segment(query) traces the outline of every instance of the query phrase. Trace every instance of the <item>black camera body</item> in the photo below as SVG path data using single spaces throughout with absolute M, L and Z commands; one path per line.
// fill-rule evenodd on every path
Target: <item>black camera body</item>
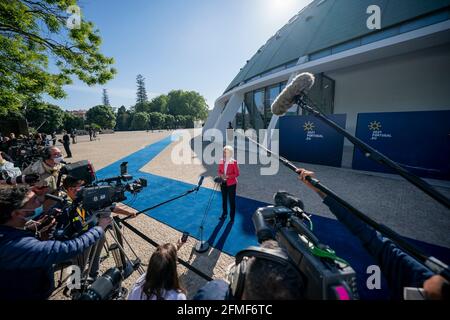
M 122 273 L 120 269 L 116 268 L 110 268 L 100 277 L 82 294 L 76 300 L 89 301 L 99 301 L 116 299 L 120 296 L 122 287 L 121 286 L 123 279 Z
M 84 187 L 79 193 L 75 202 L 82 206 L 85 210 L 94 211 L 110 207 L 115 203 L 127 200 L 125 193 L 128 192 L 134 195 L 140 192 L 143 188 L 147 186 L 147 180 L 141 178 L 131 182 L 133 178 L 127 171 L 127 162 L 123 162 L 120 166 L 120 176 L 97 180 L 95 169 L 90 161 L 85 160 L 74 163 L 65 165 L 60 171 L 58 179 L 58 187 L 63 176 L 68 176 L 84 182 Z
M 8 154 L 14 161 L 15 166 L 24 169 L 29 165 L 40 159 L 40 152 L 38 146 L 34 144 L 25 141 L 21 141 L 14 145 L 9 148 Z
M 276 206 L 269 206 L 257 209 L 252 218 L 255 227 L 259 242 L 271 239 L 276 240 L 280 247 L 284 249 L 297 268 L 304 277 L 305 288 L 304 297 L 309 300 L 348 300 L 357 299 L 358 295 L 356 285 L 356 274 L 352 267 L 336 256 L 330 248 L 320 242 L 304 221 L 310 218 L 297 206 L 292 208 L 280 205 L 287 199 L 288 204 L 295 203 L 292 196 L 287 197 L 282 195 Z
M 86 230 L 96 221 L 94 216 L 95 212 L 105 209 L 112 209 L 116 203 L 127 200 L 126 192 L 136 196 L 143 188 L 147 186 L 147 180 L 143 179 L 133 180 L 132 176 L 128 175 L 126 171 L 127 167 L 125 161 L 121 166 L 121 175 L 116 177 L 108 178 L 101 180 L 96 180 L 95 170 L 89 161 L 80 161 L 63 167 L 58 178 L 58 186 L 64 175 L 80 180 L 84 181 L 84 185 L 78 193 L 75 200 L 69 203 L 66 199 L 48 195 L 47 197 L 57 201 L 60 205 L 59 211 L 55 215 L 58 223 L 57 228 L 54 233 L 56 239 L 69 239 L 82 233 Z M 81 209 L 85 212 L 84 222 L 80 220 L 77 215 Z
M 95 169 L 93 165 L 90 161 L 86 160 L 82 160 L 74 163 L 70 163 L 65 165 L 60 169 L 57 181 L 58 189 L 61 185 L 63 176 L 69 176 L 78 180 L 82 180 L 85 185 L 91 185 L 96 179 L 96 174 Z
M 90 211 L 95 211 L 110 207 L 115 203 L 121 202 L 127 200 L 126 191 L 134 195 L 140 192 L 143 188 L 147 186 L 147 181 L 141 178 L 131 183 L 124 184 L 122 183 L 111 183 L 104 185 L 96 185 L 83 188 L 77 196 L 84 209 Z

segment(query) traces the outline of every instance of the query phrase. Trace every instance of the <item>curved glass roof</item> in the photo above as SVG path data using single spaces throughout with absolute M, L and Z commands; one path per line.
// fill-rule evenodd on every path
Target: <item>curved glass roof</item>
M 228 91 L 240 84 L 273 69 L 286 65 L 295 65 L 299 58 L 313 54 L 327 48 L 358 38 L 379 32 L 390 27 L 419 17 L 450 6 L 450 0 L 315 0 L 297 14 L 259 49 L 240 71 L 225 91 Z M 378 5 L 381 9 L 381 30 L 369 30 L 365 24 L 369 16 L 366 12 L 369 5 Z

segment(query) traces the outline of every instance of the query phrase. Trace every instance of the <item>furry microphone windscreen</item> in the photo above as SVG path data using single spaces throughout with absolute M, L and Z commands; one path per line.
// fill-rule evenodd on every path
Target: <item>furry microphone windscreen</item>
M 311 89 L 314 84 L 315 80 L 314 75 L 310 73 L 301 73 L 295 77 L 289 85 L 287 85 L 274 101 L 271 107 L 273 114 L 278 115 L 284 115 L 291 107 L 293 103 L 294 98 L 302 93 Z

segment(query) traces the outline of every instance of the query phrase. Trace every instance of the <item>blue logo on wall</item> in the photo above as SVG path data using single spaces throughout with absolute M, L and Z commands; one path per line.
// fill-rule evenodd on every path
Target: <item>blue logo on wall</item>
M 285 116 L 280 118 L 279 122 L 280 136 L 280 154 L 289 160 L 294 161 L 334 166 L 341 167 L 343 146 L 344 137 L 338 133 L 324 123 L 313 116 Z M 329 115 L 328 117 L 337 123 L 345 129 L 346 115 Z
M 376 113 L 358 113 L 356 136 L 393 160 L 406 169 L 422 177 L 441 179 L 450 179 L 450 110 L 444 111 L 402 112 Z M 354 154 L 352 167 L 359 170 L 374 171 L 391 173 L 393 172 L 366 157 L 356 148 Z

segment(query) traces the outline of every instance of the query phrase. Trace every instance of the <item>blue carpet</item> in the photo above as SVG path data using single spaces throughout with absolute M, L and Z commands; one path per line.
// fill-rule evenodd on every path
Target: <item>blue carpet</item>
M 180 231 L 186 231 L 198 239 L 199 235 L 199 228 L 209 199 L 213 194 L 214 198 L 204 229 L 204 239 L 209 239 L 209 243 L 216 248 L 233 256 L 239 251 L 248 246 L 257 244 L 251 217 L 256 209 L 267 205 L 266 203 L 238 196 L 236 200 L 236 214 L 234 226 L 228 221 L 218 221 L 221 213 L 221 193 L 207 188 L 201 188 L 197 193 L 193 193 L 185 197 L 151 211 L 148 215 Z M 119 175 L 119 166 L 122 161 L 129 161 L 128 172 L 135 178 L 141 177 L 148 179 L 149 186 L 128 204 L 139 211 L 181 194 L 188 190 L 193 188 L 194 185 L 143 172 L 139 170 L 154 158 L 172 142 L 172 137 L 167 137 L 136 152 L 98 171 L 96 176 L 100 179 Z M 336 220 L 318 216 L 313 216 L 315 233 L 321 241 L 334 249 L 338 255 L 347 260 L 355 270 L 358 275 L 358 287 L 361 299 L 387 299 L 389 294 L 385 280 L 383 279 L 381 290 L 368 290 L 365 283 L 367 276 L 366 272 L 367 266 L 375 264 L 371 256 L 363 249 L 358 240 L 342 225 Z M 433 255 L 445 262 L 450 264 L 450 249 L 441 247 L 410 239 L 406 239 L 423 250 L 423 251 Z

